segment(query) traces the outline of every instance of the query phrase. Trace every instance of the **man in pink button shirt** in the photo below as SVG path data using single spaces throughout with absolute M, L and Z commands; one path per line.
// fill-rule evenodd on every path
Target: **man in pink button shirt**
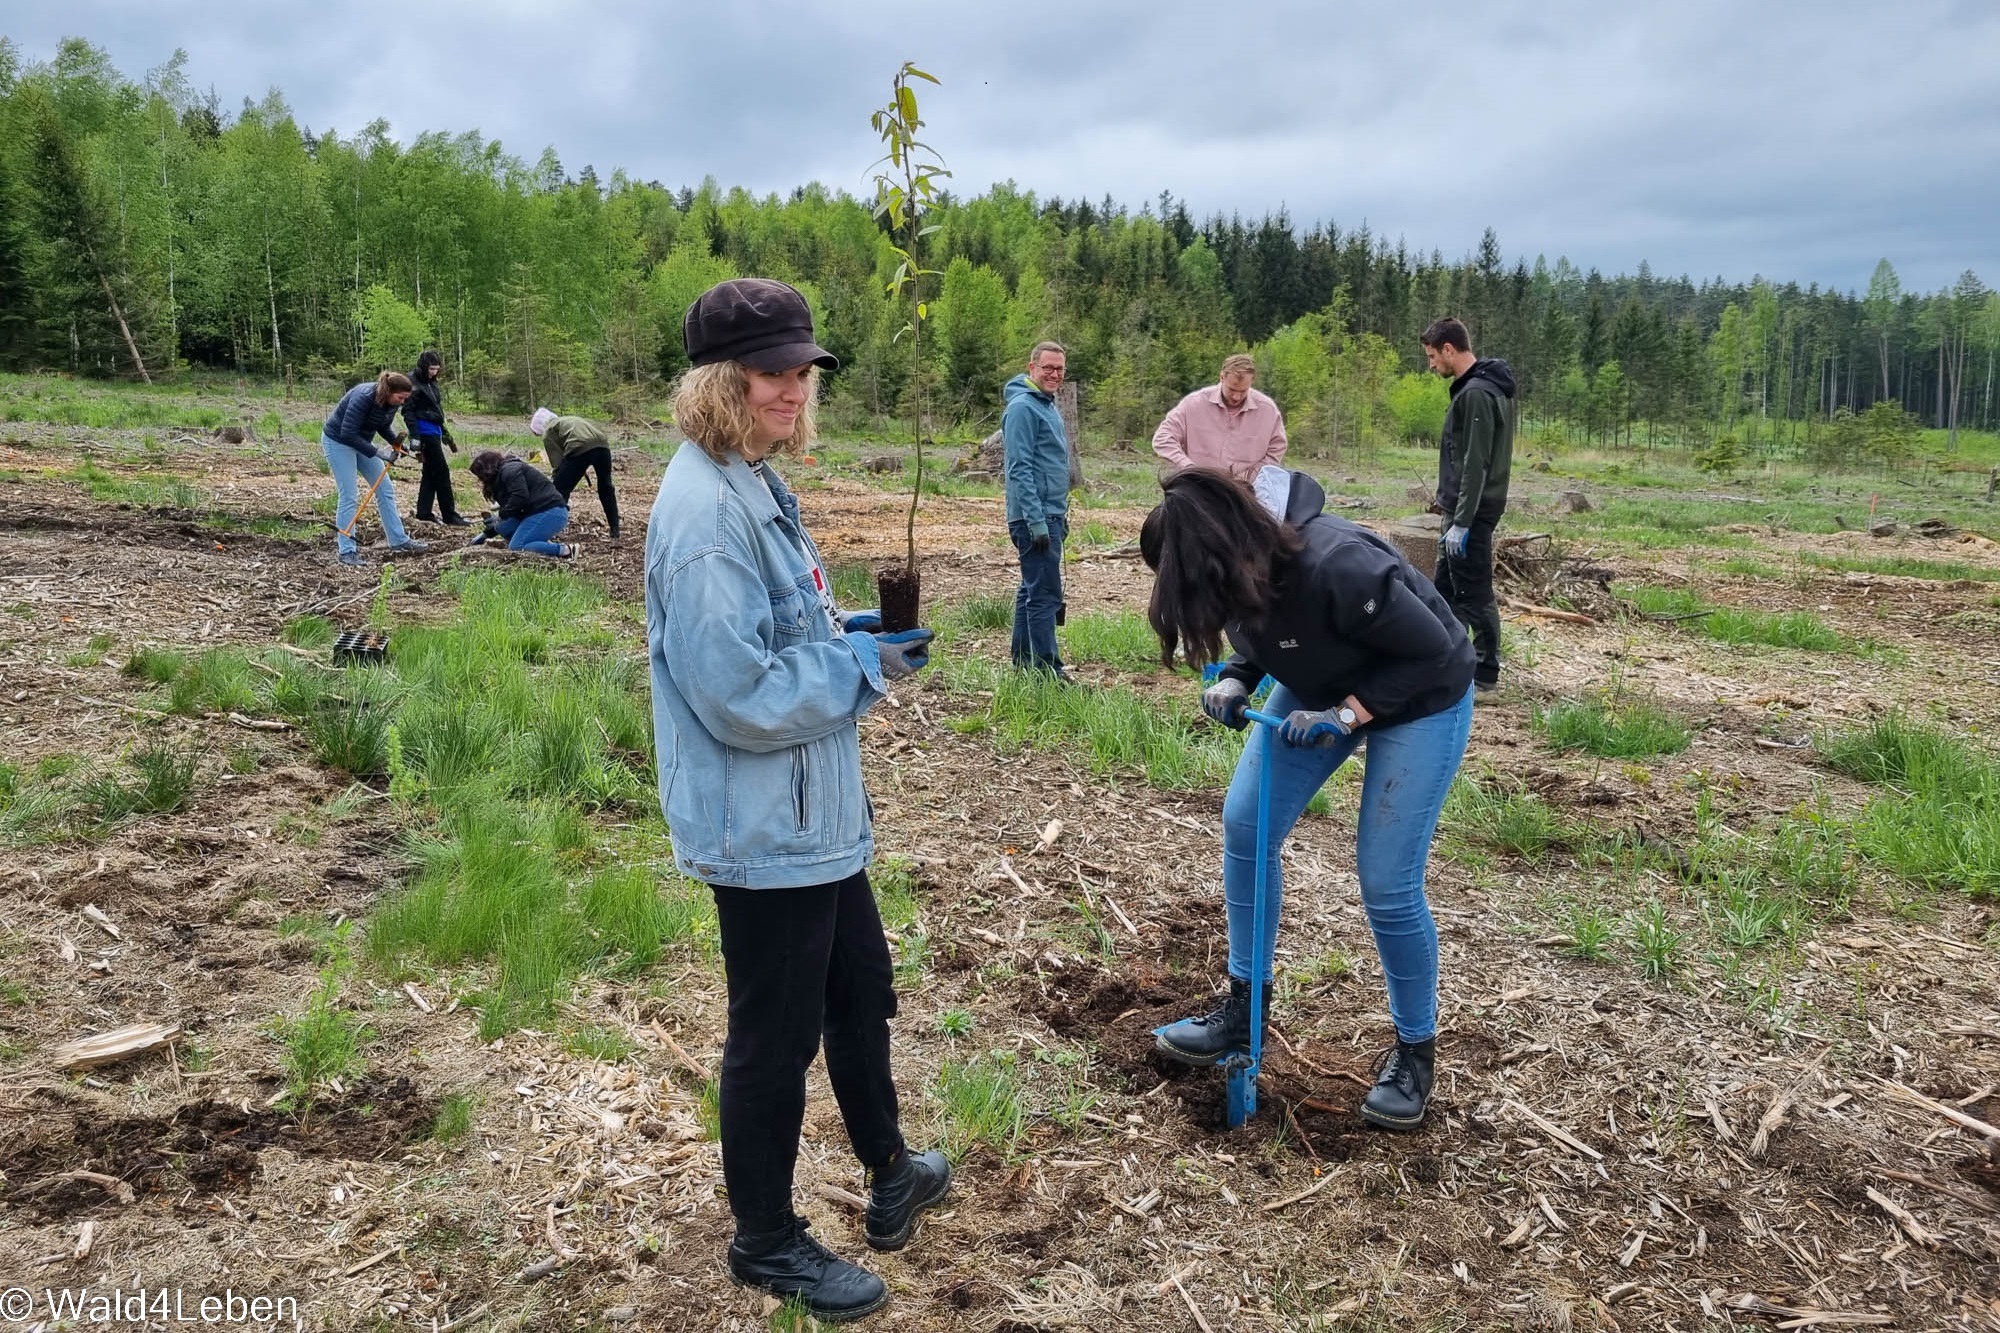
M 1223 362 L 1219 382 L 1186 395 L 1167 415 L 1153 436 L 1153 448 L 1174 472 L 1190 467 L 1220 468 L 1248 481 L 1265 465 L 1280 465 L 1288 444 L 1281 413 L 1271 398 L 1253 388 L 1255 369 L 1251 356 L 1236 353 Z

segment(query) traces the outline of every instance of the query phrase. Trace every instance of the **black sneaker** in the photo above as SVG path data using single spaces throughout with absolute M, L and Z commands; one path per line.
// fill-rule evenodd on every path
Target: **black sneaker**
M 1362 1118 L 1375 1126 L 1395 1130 L 1414 1130 L 1422 1124 L 1434 1083 L 1434 1054 L 1435 1038 L 1418 1043 L 1399 1041 L 1385 1056 L 1375 1085 L 1364 1098 L 1358 1110 Z
M 460 515 L 452 515 L 441 520 L 442 525 L 448 527 L 471 527 L 470 521 Z
M 1156 1036 L 1156 1048 L 1165 1056 L 1180 1063 L 1198 1066 L 1212 1066 L 1233 1052 L 1248 1049 L 1250 1033 L 1249 982 L 1231 977 L 1228 995 L 1221 996 L 1209 1013 L 1184 1019 L 1161 1030 Z M 1265 1017 L 1268 1022 L 1270 988 L 1267 984 L 1263 996 Z
M 888 1252 L 902 1248 L 911 1239 L 919 1213 L 941 1203 L 950 1187 L 952 1172 L 948 1160 L 937 1150 L 913 1155 L 906 1150 L 892 1166 L 875 1173 L 866 1215 L 865 1238 L 870 1247 Z
M 359 567 L 363 562 L 361 555 L 358 551 L 347 551 L 339 553 L 337 558 L 340 565 L 350 567 Z
M 388 553 L 394 555 L 409 555 L 422 554 L 428 551 L 429 547 L 427 542 L 418 539 L 408 538 L 402 542 L 392 545 L 387 548 Z
M 795 1216 L 785 1227 L 756 1236 L 738 1232 L 728 1249 L 727 1264 L 733 1282 L 763 1290 L 783 1300 L 797 1299 L 812 1316 L 824 1322 L 839 1323 L 861 1318 L 881 1308 L 890 1297 L 882 1278 L 833 1254 L 807 1234 L 808 1222 Z

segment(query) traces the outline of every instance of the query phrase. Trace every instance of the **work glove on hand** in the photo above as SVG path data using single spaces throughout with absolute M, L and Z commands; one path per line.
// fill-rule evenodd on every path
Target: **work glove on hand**
M 1204 690 L 1201 696 L 1201 709 L 1210 719 L 1236 730 L 1242 730 L 1247 724 L 1248 689 L 1243 681 L 1233 678 L 1222 678 Z
M 842 632 L 859 632 L 876 633 L 881 631 L 883 624 L 880 609 L 871 608 L 841 613 L 839 627 Z
M 1051 549 L 1051 535 L 1045 530 L 1041 532 L 1032 534 L 1029 545 L 1032 552 L 1038 555 L 1047 554 Z
M 883 677 L 889 680 L 903 679 L 928 665 L 929 648 L 935 633 L 929 628 L 918 628 L 889 634 L 875 634 Z
M 1349 727 L 1340 720 L 1334 710 L 1313 710 L 1299 709 L 1288 714 L 1280 730 L 1283 740 L 1289 745 L 1296 747 L 1327 748 L 1349 733 Z
M 389 445 L 382 444 L 374 446 L 373 455 L 385 463 L 392 463 L 398 455 L 396 450 Z
M 457 453 L 458 449 L 455 440 L 448 429 L 444 429 L 441 433 L 441 439 L 448 449 L 453 453 Z
M 1442 542 L 1445 549 L 1450 555 L 1461 558 L 1466 555 L 1469 535 L 1469 531 L 1466 527 L 1454 524 L 1448 528 L 1443 535 Z

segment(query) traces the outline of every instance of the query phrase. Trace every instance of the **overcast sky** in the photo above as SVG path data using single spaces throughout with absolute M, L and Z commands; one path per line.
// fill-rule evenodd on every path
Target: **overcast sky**
M 30 60 L 49 58 L 62 36 L 86 36 L 135 79 L 183 46 L 195 87 L 216 89 L 227 112 L 276 85 L 304 125 L 349 134 L 380 116 L 404 142 L 423 130 L 478 130 L 530 161 L 551 145 L 572 174 L 586 164 L 676 186 L 702 180 L 780 192 L 809 179 L 861 193 L 875 146 L 866 122 L 900 60 L 913 58 L 945 82 L 923 96 L 930 133 L 964 194 L 1008 178 L 1040 194 L 1142 203 L 1169 189 L 1197 213 L 1287 209 L 1296 223 L 1330 220 L 1461 258 L 1492 225 L 1509 260 L 1541 254 L 1617 274 L 1648 260 L 1658 275 L 1765 277 L 1861 289 L 1879 257 L 1891 258 L 1907 289 L 1937 289 L 1969 267 L 2000 286 L 2000 5 L 1987 0 L 1658 1 L 1407 6 L 1311 0 L 1230 5 L 1094 0 L 839 2 L 464 0 L 247 3 L 242 11 L 162 0 L 0 0 L 0 28 Z

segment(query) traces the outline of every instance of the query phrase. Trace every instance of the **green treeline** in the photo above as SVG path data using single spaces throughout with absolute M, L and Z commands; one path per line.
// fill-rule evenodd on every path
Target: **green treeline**
M 805 289 L 843 366 L 830 389 L 834 420 L 893 431 L 912 376 L 888 293 L 889 245 L 866 203 L 811 183 L 779 198 L 566 171 L 551 150 L 530 165 L 477 134 L 428 133 L 400 146 L 379 120 L 347 139 L 300 126 L 276 91 L 230 117 L 187 85 L 184 52 L 134 83 L 84 40 L 66 40 L 50 63 L 29 65 L 0 37 L 0 367 L 138 378 L 198 367 L 331 379 L 409 363 L 422 344 L 439 345 L 464 383 L 493 405 L 643 402 L 679 369 L 680 314 L 701 289 L 732 274 L 781 276 Z M 1301 230 L 1284 214 L 1197 220 L 1170 194 L 1134 210 L 1113 201 L 1041 199 L 1008 183 L 938 208 L 927 254 L 939 269 L 925 368 L 938 429 L 983 430 L 996 420 L 999 387 L 1039 337 L 1066 342 L 1090 431 L 1116 441 L 1142 440 L 1181 393 L 1211 380 L 1224 354 L 1251 347 L 1301 446 L 1342 452 L 1436 430 L 1445 388 L 1421 372 L 1418 331 L 1444 312 L 1466 319 L 1479 351 L 1513 361 L 1531 418 L 1591 440 L 1898 462 L 1914 448 L 1918 427 L 1993 429 L 1999 422 L 2000 299 L 1969 272 L 1941 293 L 1904 292 L 1886 259 L 1863 295 L 1795 285 L 1580 272 L 1566 260 L 1506 260 L 1492 231 L 1461 261 L 1327 223 Z M 870 150 L 856 109 L 857 169 Z

